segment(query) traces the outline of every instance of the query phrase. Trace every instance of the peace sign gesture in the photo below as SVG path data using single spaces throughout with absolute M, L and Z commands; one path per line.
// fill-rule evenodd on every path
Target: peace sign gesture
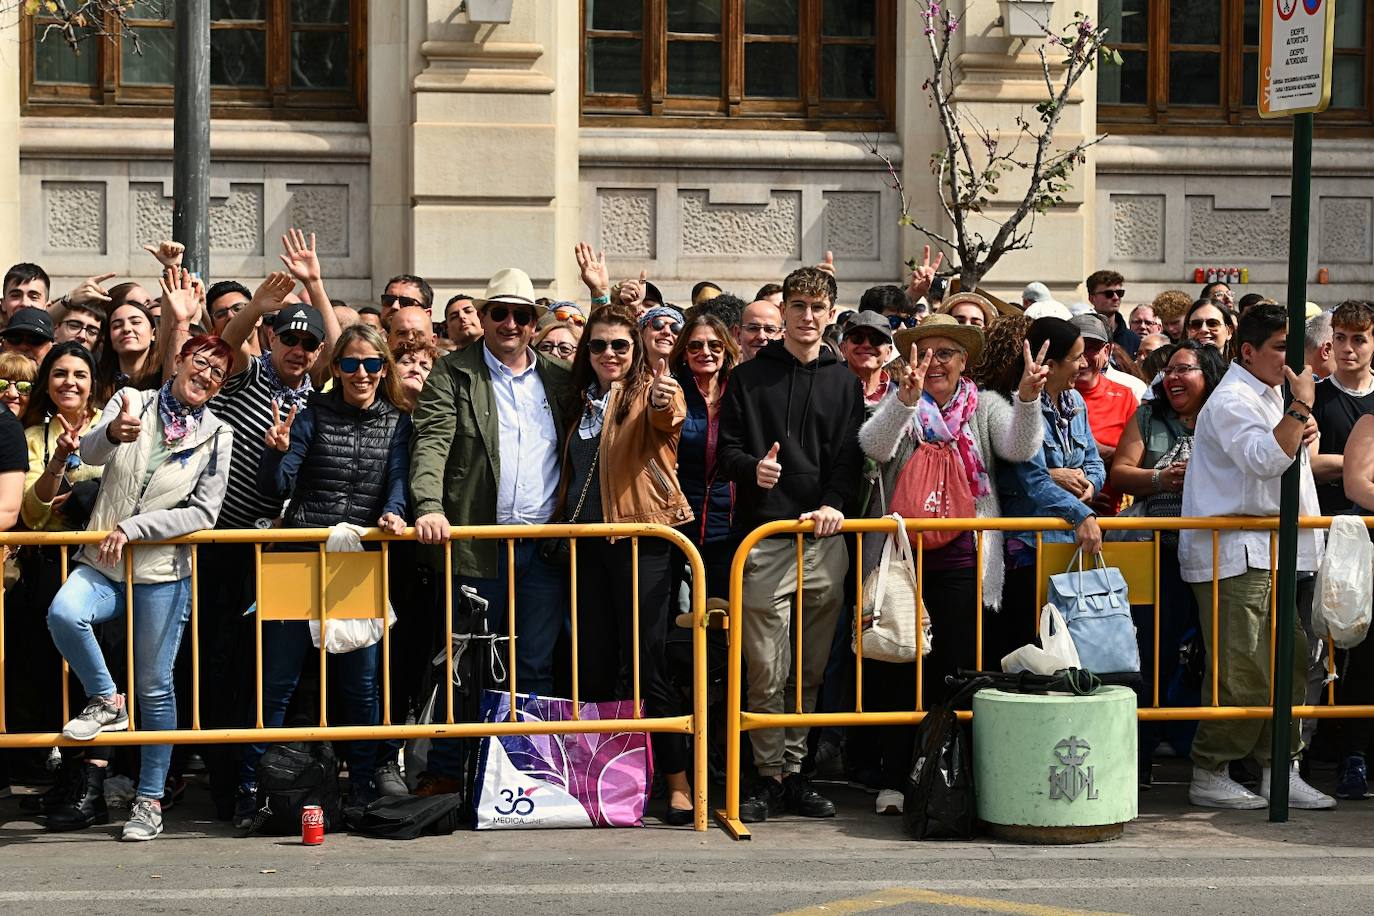
M 943 253 L 937 250 L 934 262 L 931 261 L 931 249 L 929 245 L 924 245 L 922 263 L 913 269 L 908 290 L 908 295 L 911 300 L 916 301 L 927 295 L 943 261 Z
M 266 432 L 264 439 L 267 448 L 283 452 L 287 452 L 290 442 L 290 430 L 297 413 L 297 407 L 293 405 L 285 419 L 281 417 L 278 402 L 274 400 L 272 404 L 273 424 Z
M 934 350 L 928 350 L 923 358 L 918 361 L 917 356 L 918 352 L 917 345 L 913 343 L 910 350 L 907 366 L 902 375 L 898 392 L 899 399 L 906 407 L 914 407 L 918 404 L 923 393 L 924 380 L 933 359 Z
M 58 417 L 65 431 L 57 439 L 54 454 L 54 460 L 64 463 L 69 456 L 77 452 L 80 443 L 82 422 L 72 423 L 59 413 Z
M 1029 342 L 1027 339 L 1023 344 L 1024 369 L 1018 388 L 1018 397 L 1024 404 L 1038 400 L 1045 386 L 1049 371 L 1045 363 L 1049 347 L 1049 340 L 1044 343 L 1036 356 L 1032 358 Z

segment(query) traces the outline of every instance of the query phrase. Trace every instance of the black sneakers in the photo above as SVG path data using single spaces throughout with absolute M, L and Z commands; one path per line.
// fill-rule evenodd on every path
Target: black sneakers
M 756 823 L 766 821 L 769 816 L 776 816 L 784 812 L 784 788 L 782 783 L 773 778 L 763 777 L 757 781 L 750 795 L 740 800 L 739 815 L 742 823 Z
M 801 774 L 791 774 L 784 777 L 782 784 L 785 808 L 787 812 L 805 817 L 818 818 L 834 817 L 836 810 L 834 804 L 815 790 L 810 780 Z

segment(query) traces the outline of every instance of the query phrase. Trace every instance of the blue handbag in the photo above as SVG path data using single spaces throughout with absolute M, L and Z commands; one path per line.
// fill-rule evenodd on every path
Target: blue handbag
M 1140 656 L 1135 627 L 1130 611 L 1127 586 L 1121 571 L 1114 567 L 1107 567 L 1100 553 L 1096 555 L 1097 566 L 1084 570 L 1081 548 L 1075 554 L 1066 572 L 1051 576 L 1048 599 L 1063 615 L 1084 669 L 1097 673 L 1139 673 Z

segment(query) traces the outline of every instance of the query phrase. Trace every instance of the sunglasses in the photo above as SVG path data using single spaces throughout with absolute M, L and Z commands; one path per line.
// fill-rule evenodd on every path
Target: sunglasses
M 674 335 L 679 334 L 682 328 L 682 323 L 661 317 L 656 317 L 647 322 L 648 327 L 657 332 L 663 330 L 666 326 Z
M 890 338 L 875 329 L 860 328 L 845 334 L 845 340 L 852 344 L 860 345 L 865 344 L 875 347 L 879 347 L 891 343 Z
M 888 321 L 890 329 L 895 330 L 901 328 L 914 328 L 918 323 L 919 319 L 914 316 L 890 315 Z
M 382 306 L 399 305 L 402 307 L 413 307 L 422 305 L 422 301 L 412 297 L 390 294 L 383 294 L 380 298 Z
M 687 352 L 692 353 L 699 353 L 708 348 L 712 354 L 721 354 L 724 350 L 724 343 L 719 340 L 702 340 L 698 339 L 687 342 L 686 347 Z
M 617 355 L 628 353 L 632 346 L 632 341 L 624 338 L 619 338 L 612 340 L 607 340 L 598 338 L 588 341 L 588 350 L 593 355 L 601 355 L 609 348 Z
M 1118 288 L 1114 289 L 1099 290 L 1095 295 L 1104 296 L 1104 297 L 1120 299 L 1124 298 L 1126 292 L 1124 288 Z
M 1224 322 L 1221 319 L 1210 318 L 1206 319 L 1193 319 L 1188 322 L 1188 328 L 1191 330 L 1201 330 L 1205 328 L 1213 330 L 1217 330 L 1223 327 Z
M 554 309 L 553 314 L 556 319 L 560 321 L 567 321 L 579 327 L 585 326 L 586 317 L 579 311 L 564 308 Z
M 294 332 L 285 332 L 277 338 L 285 348 L 299 347 L 307 353 L 314 352 L 319 348 L 320 342 L 312 336 L 298 334 Z
M 4 394 L 12 387 L 18 395 L 23 396 L 29 395 L 32 389 L 32 382 L 26 381 L 16 381 L 0 379 L 0 395 Z
M 364 358 L 354 357 L 341 357 L 338 361 L 338 366 L 343 374 L 354 374 L 361 365 L 367 374 L 376 374 L 383 368 L 384 360 L 380 357 L 368 357 Z
M 525 326 L 534 321 L 534 315 L 531 310 L 523 308 L 512 308 L 502 305 L 494 305 L 487 310 L 492 321 L 498 324 L 504 323 L 508 317 L 512 318 L 517 326 Z

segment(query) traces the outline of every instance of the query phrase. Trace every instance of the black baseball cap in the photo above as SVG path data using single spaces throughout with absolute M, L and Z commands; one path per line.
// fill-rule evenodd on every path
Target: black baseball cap
M 28 333 L 50 342 L 54 341 L 54 328 L 52 320 L 48 312 L 44 309 L 33 307 L 24 307 L 19 309 L 13 314 L 4 330 L 0 332 L 0 336 L 7 336 L 13 333 Z
M 283 309 L 273 323 L 272 330 L 278 335 L 289 332 L 308 333 L 318 341 L 324 341 L 324 326 L 319 312 L 312 307 L 301 304 L 293 304 Z

